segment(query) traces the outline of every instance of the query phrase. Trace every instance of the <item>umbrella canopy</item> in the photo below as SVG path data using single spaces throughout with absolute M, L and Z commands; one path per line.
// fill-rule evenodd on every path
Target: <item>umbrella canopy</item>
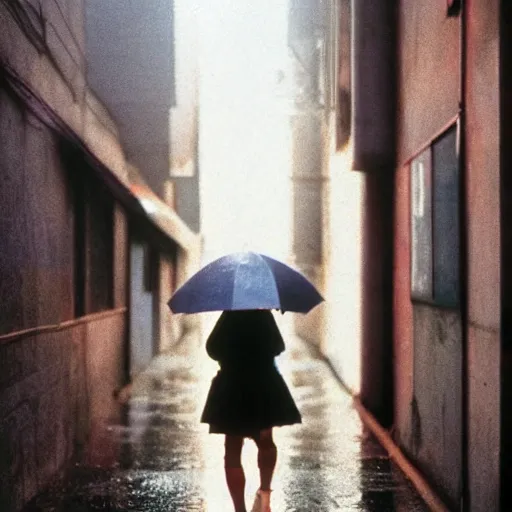
M 183 286 L 178 289 L 167 303 L 174 313 L 194 313 L 211 311 L 266 309 L 279 309 L 286 311 L 306 313 L 324 300 L 314 286 L 301 274 L 287 265 L 267 256 L 251 252 L 241 252 L 224 256 L 210 263 L 190 278 Z

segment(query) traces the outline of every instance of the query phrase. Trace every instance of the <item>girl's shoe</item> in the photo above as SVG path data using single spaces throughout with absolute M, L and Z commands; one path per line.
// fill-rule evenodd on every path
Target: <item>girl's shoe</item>
M 251 512 L 271 512 L 270 505 L 270 496 L 271 490 L 265 491 L 261 490 L 257 491 L 254 503 Z

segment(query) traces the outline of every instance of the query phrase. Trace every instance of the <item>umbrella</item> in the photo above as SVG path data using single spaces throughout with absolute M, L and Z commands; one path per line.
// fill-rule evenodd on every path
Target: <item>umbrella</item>
M 174 313 L 194 313 L 212 311 L 263 309 L 280 309 L 286 311 L 306 313 L 324 300 L 314 286 L 301 274 L 286 264 L 264 255 L 252 252 L 240 252 L 226 255 L 210 263 L 195 274 L 176 291 L 167 304 Z

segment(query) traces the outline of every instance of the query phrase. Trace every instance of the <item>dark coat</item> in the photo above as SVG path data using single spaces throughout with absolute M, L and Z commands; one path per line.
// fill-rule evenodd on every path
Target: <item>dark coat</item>
M 201 418 L 202 422 L 210 424 L 210 432 L 249 436 L 267 428 L 301 422 L 300 414 L 285 382 L 275 365 L 274 358 L 285 350 L 284 342 L 271 312 L 267 310 L 253 310 L 249 311 L 228 311 L 221 315 L 207 341 L 206 349 L 209 356 L 219 362 L 220 368 L 212 383 Z

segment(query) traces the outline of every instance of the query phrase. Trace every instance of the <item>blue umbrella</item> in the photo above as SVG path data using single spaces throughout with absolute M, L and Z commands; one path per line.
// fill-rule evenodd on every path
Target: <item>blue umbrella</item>
M 167 304 L 174 313 L 194 313 L 212 311 L 266 309 L 279 309 L 286 311 L 306 313 L 324 300 L 314 286 L 301 274 L 287 265 L 267 256 L 252 252 L 241 252 L 224 256 L 210 263 L 194 275 L 177 290 Z

